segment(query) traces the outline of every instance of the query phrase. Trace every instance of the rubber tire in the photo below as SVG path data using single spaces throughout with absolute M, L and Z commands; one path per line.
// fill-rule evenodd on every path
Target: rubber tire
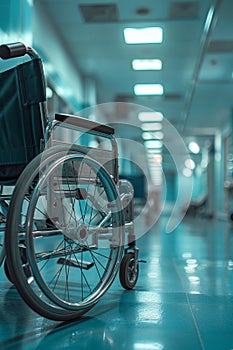
M 137 282 L 139 273 L 139 266 L 137 263 L 137 271 L 136 275 L 135 272 L 133 278 L 130 278 L 132 273 L 132 269 L 131 265 L 134 264 L 135 256 L 134 258 L 134 253 L 130 252 L 130 253 L 125 254 L 122 260 L 120 268 L 119 276 L 122 287 L 126 289 L 126 290 L 130 290 L 134 288 Z
M 26 303 L 35 311 L 44 317 L 58 321 L 70 321 L 79 318 L 93 307 L 94 303 L 91 307 L 77 311 L 73 311 L 61 308 L 54 304 L 44 303 L 33 291 L 28 282 L 20 262 L 20 257 L 18 251 L 18 239 L 15 234 L 14 229 L 17 225 L 15 217 L 15 212 L 19 211 L 19 207 L 24 197 L 24 193 L 25 189 L 35 177 L 35 172 L 39 169 L 42 160 L 49 164 L 59 158 L 59 153 L 62 157 L 67 150 L 81 154 L 79 147 L 73 149 L 66 147 L 57 146 L 51 148 L 34 158 L 24 170 L 18 180 L 13 194 L 9 211 L 6 229 L 6 251 L 8 259 L 8 265 L 9 273 L 19 293 Z
M 14 232 L 14 227 L 18 227 L 15 222 L 16 218 L 15 212 L 18 211 L 22 200 L 24 196 L 22 196 L 23 189 L 25 189 L 30 181 L 28 180 L 29 175 L 35 173 L 41 164 L 42 155 L 39 155 L 32 160 L 24 170 L 19 178 L 15 187 L 11 201 L 7 219 L 5 243 L 6 243 L 6 253 L 8 261 L 8 265 L 9 273 L 16 288 L 23 299 L 34 311 L 47 318 L 58 321 L 67 321 L 78 318 L 87 310 L 79 313 L 67 311 L 57 307 L 56 305 L 45 304 L 34 292 L 28 283 L 22 266 L 21 265 L 21 259 L 18 250 L 18 239 Z M 53 152 L 48 151 L 47 156 L 52 155 L 51 158 L 53 158 Z

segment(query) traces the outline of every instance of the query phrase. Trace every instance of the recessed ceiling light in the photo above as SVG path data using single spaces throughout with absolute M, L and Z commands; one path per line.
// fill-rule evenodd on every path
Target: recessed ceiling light
M 157 155 L 154 156 L 154 158 L 155 162 L 161 164 L 163 159 L 162 155 L 157 154 Z
M 157 139 L 161 140 L 165 137 L 164 136 L 163 132 L 159 131 L 152 132 L 146 131 L 142 133 L 142 137 L 144 140 Z
M 185 164 L 186 168 L 191 169 L 191 170 L 195 169 L 195 165 L 196 166 L 194 161 L 193 160 L 188 158 L 187 160 L 186 158 Z
M 142 123 L 141 127 L 143 131 L 157 131 L 162 129 L 162 124 L 160 123 Z
M 143 28 L 125 28 L 124 31 L 124 39 L 126 44 L 140 44 L 157 43 L 161 43 L 163 40 L 163 29 L 160 27 L 145 27 Z
M 198 154 L 200 152 L 200 148 L 198 144 L 195 142 L 193 141 L 189 143 L 188 147 L 191 152 L 195 154 Z
M 148 140 L 144 142 L 144 144 L 146 147 L 147 148 L 154 149 L 158 148 L 162 148 L 163 145 L 161 141 L 155 140 Z
M 148 156 L 149 168 L 154 170 L 161 171 L 160 164 L 162 163 L 163 159 L 162 155 L 160 154 L 162 153 L 158 153 L 154 154 L 154 153 L 152 154 L 148 154 Z
M 191 177 L 192 175 L 192 170 L 187 168 L 184 168 L 183 171 L 183 175 L 186 177 Z
M 163 95 L 164 92 L 163 85 L 159 84 L 138 84 L 134 85 L 134 91 L 135 95 L 139 96 L 140 95 Z
M 160 112 L 140 112 L 138 115 L 138 119 L 143 122 L 152 122 L 159 121 L 159 122 L 163 120 L 163 114 Z
M 135 70 L 161 70 L 162 68 L 162 61 L 159 59 L 133 59 L 132 62 L 132 68 Z
M 147 149 L 148 154 L 148 158 L 150 158 L 151 155 L 160 154 L 161 154 L 161 148 L 152 149 L 151 147 L 151 149 Z

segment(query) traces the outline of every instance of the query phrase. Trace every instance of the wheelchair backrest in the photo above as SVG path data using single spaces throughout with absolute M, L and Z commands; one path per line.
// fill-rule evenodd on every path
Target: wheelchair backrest
M 0 137 L 1 141 L 0 154 L 0 183 L 14 180 L 19 176 L 23 169 L 36 155 L 40 153 L 41 141 L 44 137 L 43 133 L 44 117 L 41 113 L 40 104 L 46 101 L 46 90 L 43 75 L 43 70 L 41 60 L 37 58 L 21 64 L 0 74 Z

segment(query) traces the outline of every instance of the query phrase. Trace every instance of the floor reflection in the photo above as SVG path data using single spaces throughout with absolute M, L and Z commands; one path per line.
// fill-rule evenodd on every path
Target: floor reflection
M 117 278 L 110 289 L 93 309 L 79 320 L 71 323 L 58 323 L 47 320 L 34 313 L 22 300 L 15 289 L 7 280 L 2 269 L 0 271 L 0 348 L 4 350 L 17 349 L 30 350 L 41 349 L 112 350 L 153 350 L 202 350 L 206 349 L 219 350 L 233 349 L 233 231 L 226 221 L 207 221 L 201 218 L 187 219 L 171 234 L 166 234 L 164 230 L 166 222 L 166 217 L 160 219 L 154 228 L 138 240 L 140 251 L 140 258 L 147 260 L 147 264 L 141 264 L 139 278 L 136 289 L 128 292 L 123 290 Z

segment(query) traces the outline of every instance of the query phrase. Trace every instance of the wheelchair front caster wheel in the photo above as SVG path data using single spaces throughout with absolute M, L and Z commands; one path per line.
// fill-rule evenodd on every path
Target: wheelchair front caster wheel
M 120 280 L 122 287 L 128 290 L 129 290 L 133 289 L 136 284 L 138 278 L 139 270 L 138 262 L 135 262 L 135 254 L 133 253 L 127 253 L 123 258 L 120 267 L 120 275 L 119 273 Z

